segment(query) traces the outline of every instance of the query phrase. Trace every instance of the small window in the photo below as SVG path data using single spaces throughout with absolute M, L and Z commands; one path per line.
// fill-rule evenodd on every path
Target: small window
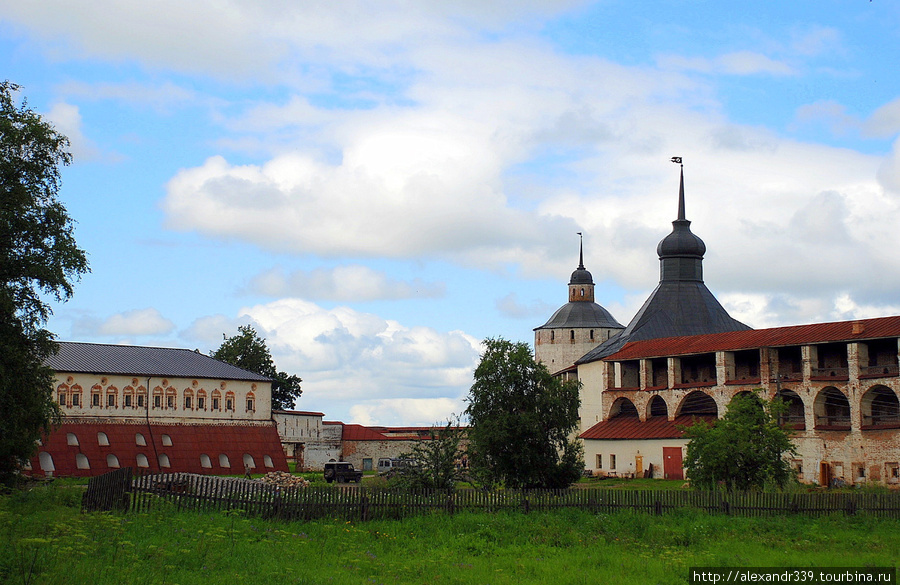
M 79 452 L 76 456 L 76 465 L 78 469 L 86 470 L 90 469 L 89 462 L 87 456 Z
M 173 396 L 167 396 L 167 408 L 171 409 L 175 407 L 175 397 Z
M 570 330 L 570 340 L 574 341 L 575 339 L 575 332 L 574 330 Z
M 119 468 L 120 466 L 117 456 L 113 454 L 108 454 L 106 458 L 107 463 L 107 467 L 115 469 Z
M 144 436 L 140 433 L 136 433 L 135 437 L 135 441 L 137 446 L 146 446 L 147 444 Z
M 146 455 L 140 453 L 136 455 L 136 462 L 138 467 L 143 468 L 149 468 L 149 461 Z
M 41 470 L 45 472 L 51 472 L 55 471 L 55 468 L 51 454 L 47 452 L 41 452 L 39 455 L 39 461 Z
M 75 406 L 80 406 L 80 394 L 77 393 L 72 395 L 72 405 Z
M 596 457 L 596 468 L 598 469 L 602 469 L 603 465 L 602 460 L 602 454 L 597 454 Z
M 161 401 L 162 397 L 158 395 L 154 396 L 154 407 L 157 408 L 161 408 Z
M 589 335 L 590 340 L 594 341 L 594 330 L 590 330 Z
M 255 469 L 256 467 L 254 458 L 250 454 L 246 453 L 243 456 L 243 463 L 246 469 L 248 467 L 251 469 Z
M 129 394 L 124 396 L 124 406 L 127 407 L 132 407 L 132 395 Z
M 165 446 L 172 446 L 173 444 L 171 437 L 167 434 L 163 434 L 161 437 L 162 445 Z
M 255 411 L 255 403 L 254 399 L 250 398 L 247 398 L 246 403 L 246 411 L 251 412 Z
M 610 470 L 615 470 L 616 468 L 616 456 L 615 454 L 611 454 L 609 455 L 610 463 Z
M 206 409 L 205 402 L 205 397 L 201 396 L 198 397 L 197 408 L 200 410 L 204 410 Z
M 551 331 L 550 334 L 550 336 L 551 342 L 555 340 L 555 331 Z
M 188 410 L 192 409 L 192 397 L 190 396 L 185 396 L 184 399 L 184 410 Z
M 113 394 L 108 394 L 107 397 L 107 406 L 110 407 L 115 407 L 116 405 L 116 396 Z
M 220 398 L 215 397 L 213 398 L 212 399 L 212 404 L 211 406 L 212 410 L 220 410 L 219 402 Z
M 58 394 L 58 403 L 63 406 L 67 405 L 66 404 L 66 394 L 62 392 Z
M 234 409 L 233 405 L 233 401 L 231 398 L 227 398 L 226 401 L 226 408 L 225 406 L 226 411 L 233 411 Z
M 140 394 L 137 398 L 137 406 L 142 409 L 145 405 L 145 396 Z
M 100 405 L 100 399 L 101 397 L 99 393 L 96 393 L 92 394 L 92 406 L 97 407 L 101 406 Z
M 101 446 L 109 446 L 109 440 L 107 435 L 103 432 L 98 432 L 97 434 L 98 440 L 98 444 Z
M 264 464 L 266 468 L 274 468 L 274 464 L 272 458 L 268 455 L 264 455 Z
M 204 468 L 211 468 L 212 466 L 211 460 L 209 456 L 206 454 L 201 454 L 200 457 L 201 467 Z
M 73 433 L 67 433 L 66 437 L 67 441 L 67 445 L 74 446 L 78 446 L 79 442 L 77 436 Z
M 167 468 L 171 467 L 170 462 L 168 455 L 163 453 L 164 454 L 159 454 L 158 459 L 160 468 Z
M 230 468 L 230 462 L 228 456 L 225 454 L 220 454 L 218 458 L 220 467 L 225 468 Z

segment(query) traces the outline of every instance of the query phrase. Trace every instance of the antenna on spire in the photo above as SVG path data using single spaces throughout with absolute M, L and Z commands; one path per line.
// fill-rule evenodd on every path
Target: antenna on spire
M 685 220 L 685 212 L 684 189 L 684 179 L 682 157 L 672 157 L 671 162 L 679 164 L 681 168 L 680 185 L 679 193 L 678 214 L 677 220 Z
M 583 236 L 582 232 L 576 232 L 578 233 L 576 234 L 580 236 L 580 245 L 579 260 L 579 264 L 578 269 L 582 270 L 584 269 L 583 256 Z

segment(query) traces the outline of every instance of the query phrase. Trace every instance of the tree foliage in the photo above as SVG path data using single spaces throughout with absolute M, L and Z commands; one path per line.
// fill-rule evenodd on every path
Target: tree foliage
M 564 487 L 576 482 L 583 470 L 582 448 L 571 436 L 578 426 L 579 383 L 552 377 L 545 365 L 535 362 L 529 344 L 497 338 L 484 340 L 485 349 L 474 375 L 475 380 L 469 392 L 466 414 L 469 420 L 469 453 L 474 475 L 484 483 L 499 483 L 511 488 Z
M 689 438 L 685 466 L 693 486 L 703 489 L 711 489 L 721 486 L 728 490 L 756 490 L 772 487 L 783 488 L 796 477 L 785 455 L 796 453 L 788 431 L 778 424 L 778 416 L 784 407 L 780 400 L 766 401 L 754 394 L 735 396 L 723 417 L 711 425 L 702 420 L 685 429 L 685 436 Z
M 461 447 L 463 432 L 458 425 L 448 421 L 445 427 L 432 427 L 429 439 L 418 441 L 410 451 L 402 454 L 399 459 L 415 461 L 414 465 L 401 468 L 397 478 L 397 484 L 413 489 L 452 489 L 462 477 L 461 461 L 463 454 Z
M 295 375 L 290 375 L 277 369 L 264 339 L 260 338 L 254 328 L 248 325 L 238 327 L 238 334 L 226 339 L 223 343 L 211 356 L 216 359 L 272 379 L 272 408 L 276 410 L 292 408 L 295 400 L 302 394 L 301 384 L 302 379 Z
M 57 198 L 61 181 L 60 166 L 71 163 L 68 140 L 23 103 L 19 106 L 15 95 L 20 87 L 8 81 L 0 82 L 0 277 L 0 436 L 0 480 L 8 481 L 23 462 L 33 455 L 37 440 L 51 429 L 60 412 L 52 397 L 53 372 L 43 364 L 57 349 L 53 335 L 43 328 L 52 311 L 47 298 L 64 301 L 71 297 L 75 280 L 89 270 L 85 252 L 77 247 L 73 233 L 74 225 L 65 208 Z

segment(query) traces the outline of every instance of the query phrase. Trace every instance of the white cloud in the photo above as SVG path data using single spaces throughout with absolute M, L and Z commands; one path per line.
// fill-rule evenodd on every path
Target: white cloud
M 83 134 L 82 125 L 82 118 L 78 106 L 62 102 L 56 104 L 44 115 L 51 122 L 58 132 L 66 136 L 70 142 L 70 150 L 76 162 L 96 160 L 103 158 L 96 146 Z
M 453 420 L 465 410 L 466 404 L 461 400 L 456 400 L 449 398 L 439 398 L 435 399 L 396 399 L 364 401 L 349 408 L 350 419 L 344 422 L 368 425 L 414 426 L 422 426 L 441 425 Z
M 163 317 L 157 309 L 153 308 L 132 310 L 112 315 L 96 325 L 94 334 L 108 336 L 134 336 L 165 335 L 174 330 L 175 326 L 173 322 Z
M 444 283 L 431 283 L 416 279 L 409 281 L 403 281 L 392 278 L 383 272 L 361 265 L 347 265 L 326 269 L 322 268 L 309 271 L 295 271 L 287 274 L 282 270 L 275 268 L 252 277 L 249 288 L 252 292 L 273 297 L 297 297 L 315 300 L 350 301 L 357 302 L 388 299 L 431 298 L 443 296 L 445 292 Z
M 775 60 L 758 52 L 748 51 L 738 51 L 721 55 L 714 58 L 694 57 L 687 57 L 680 55 L 662 55 L 657 58 L 657 62 L 660 67 L 667 70 L 684 71 L 693 71 L 705 74 L 747 75 L 759 75 L 764 74 L 781 76 L 796 74 L 794 68 L 784 62 Z
M 516 319 L 537 318 L 548 318 L 556 308 L 540 300 L 535 300 L 527 304 L 520 302 L 517 293 L 512 292 L 496 301 L 495 305 L 497 309 L 502 315 Z

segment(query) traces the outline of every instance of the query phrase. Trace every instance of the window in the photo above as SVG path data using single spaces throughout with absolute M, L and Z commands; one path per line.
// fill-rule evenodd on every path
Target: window
M 142 394 L 137 396 L 137 406 L 142 409 L 145 405 L 145 396 Z
M 205 402 L 205 396 L 198 396 L 197 407 L 200 410 L 204 410 L 206 409 Z
M 230 462 L 228 456 L 225 454 L 220 454 L 218 458 L 220 467 L 226 468 L 230 468 Z
M 158 459 L 160 468 L 167 468 L 171 467 L 169 458 L 167 454 L 159 454 Z
M 140 453 L 136 455 L 136 463 L 138 467 L 143 468 L 149 468 L 149 461 L 146 455 Z
M 76 456 L 76 465 L 78 469 L 88 470 L 90 467 L 88 459 L 83 453 L 77 453 Z
M 63 406 L 67 405 L 66 404 L 66 396 L 65 392 L 60 392 L 58 395 L 58 403 Z
M 127 393 L 124 397 L 124 406 L 127 407 L 132 407 L 132 395 L 128 394 Z
M 161 437 L 162 445 L 165 446 L 172 446 L 173 444 L 171 437 L 167 434 L 163 434 Z
M 219 401 L 220 401 L 219 397 L 213 397 L 212 400 L 211 410 L 220 410 L 220 408 Z
M 77 394 L 77 393 L 72 395 L 72 405 L 75 406 L 80 406 L 80 394 Z
M 211 468 L 212 466 L 211 460 L 209 456 L 206 454 L 201 454 L 200 457 L 201 467 L 204 468 Z
M 590 340 L 594 341 L 594 329 L 590 330 L 589 335 Z
M 154 408 L 161 408 L 161 402 L 162 396 L 158 395 L 154 395 Z
M 140 433 L 136 433 L 135 437 L 135 441 L 137 446 L 146 446 L 147 444 L 144 436 Z
M 191 391 L 186 391 L 184 397 L 184 410 L 191 410 L 193 407 L 193 395 Z
M 598 469 L 602 469 L 603 465 L 602 460 L 602 454 L 597 454 L 596 457 L 596 468 Z
M 116 405 L 116 396 L 113 394 L 108 394 L 107 397 L 107 406 L 110 407 L 115 407 Z
M 616 456 L 615 454 L 611 454 L 609 455 L 610 465 L 610 470 L 615 470 L 616 468 Z
M 226 398 L 226 400 L 225 407 L 226 411 L 232 411 L 234 410 L 233 403 L 233 399 L 231 398 Z
M 107 467 L 115 469 L 119 468 L 120 466 L 117 456 L 113 454 L 108 454 L 106 458 L 107 463 Z
M 74 446 L 78 446 L 79 442 L 77 436 L 73 433 L 67 433 L 66 437 L 67 441 L 67 445 Z
M 245 468 L 255 469 L 256 467 L 254 459 L 251 454 L 245 453 L 243 456 L 243 463 Z
M 167 408 L 171 409 L 175 407 L 175 397 L 173 396 L 167 396 Z
M 109 440 L 107 435 L 103 432 L 98 432 L 97 435 L 98 440 L 98 444 L 101 446 L 109 446 Z
M 100 405 L 100 399 L 101 397 L 99 393 L 92 393 L 91 400 L 92 398 L 92 406 L 97 407 L 101 406 Z
M 268 455 L 264 455 L 264 464 L 266 468 L 274 468 L 274 464 L 272 458 Z
M 255 411 L 255 402 L 254 398 L 250 397 L 247 397 L 246 402 L 246 410 L 249 412 Z
M 39 461 L 41 470 L 45 472 L 51 472 L 55 471 L 55 468 L 51 454 L 47 452 L 40 452 L 39 457 Z

